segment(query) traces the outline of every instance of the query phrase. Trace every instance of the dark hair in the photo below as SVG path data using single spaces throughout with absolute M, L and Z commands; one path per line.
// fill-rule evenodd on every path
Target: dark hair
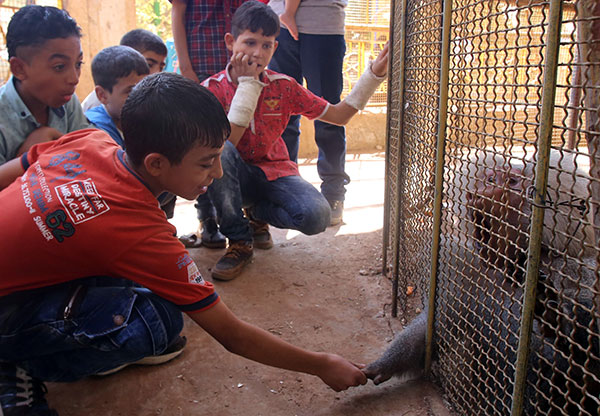
M 77 25 L 76 21 L 65 11 L 57 8 L 48 6 L 28 5 L 20 9 L 13 15 L 7 28 L 6 41 L 9 58 L 16 56 L 18 48 L 22 46 L 38 46 L 49 40 L 59 38 L 65 38 L 73 36 L 81 37 L 81 30 Z
M 155 34 L 147 30 L 141 29 L 135 29 L 126 33 L 120 40 L 120 45 L 128 46 L 142 53 L 149 51 L 155 52 L 159 55 L 167 56 L 167 47 L 161 38 Z
M 263 3 L 258 1 L 247 1 L 237 9 L 232 18 L 232 33 L 235 39 L 246 30 L 256 33 L 262 30 L 263 36 L 278 36 L 280 29 L 279 17 L 270 7 Z
M 150 75 L 138 83 L 129 95 L 122 109 L 121 123 L 127 155 L 134 165 L 139 166 L 148 153 L 161 153 L 173 164 L 179 164 L 187 152 L 195 145 L 217 148 L 221 147 L 230 134 L 230 123 L 219 101 L 209 90 L 197 83 L 178 74 L 162 72 Z
M 119 79 L 129 76 L 133 71 L 139 75 L 145 75 L 149 74 L 149 67 L 144 57 L 136 50 L 130 47 L 121 45 L 108 47 L 100 51 L 94 58 L 91 65 L 92 75 L 95 85 L 99 85 L 109 92 L 112 92 L 112 89 Z

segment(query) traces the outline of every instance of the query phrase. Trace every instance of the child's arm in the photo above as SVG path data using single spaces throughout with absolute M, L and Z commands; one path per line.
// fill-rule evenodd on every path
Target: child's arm
M 1 165 L 0 166 L 0 191 L 9 186 L 16 179 L 24 173 L 24 170 L 21 163 L 20 156 Z
M 198 78 L 192 67 L 191 60 L 190 60 L 185 27 L 185 15 L 187 4 L 185 0 L 172 0 L 172 9 L 171 13 L 174 42 L 180 69 L 182 75 L 194 81 L 199 82 Z
M 337 104 L 329 106 L 327 111 L 318 119 L 332 124 L 341 125 L 345 125 L 358 111 L 363 109 L 369 99 L 384 79 L 387 73 L 389 43 L 386 43 L 384 48 L 372 63 L 370 68 L 365 71 L 350 93 L 344 100 Z
M 238 84 L 235 95 L 232 100 L 228 114 L 228 118 L 231 126 L 231 133 L 228 139 L 232 144 L 237 145 L 254 116 L 254 112 L 264 84 L 259 81 L 259 76 L 262 71 L 255 63 L 250 63 L 250 57 L 240 52 L 231 57 L 230 76 L 234 84 Z
M 33 145 L 57 139 L 64 135 L 63 133 L 51 127 L 47 126 L 42 126 L 33 131 L 29 135 L 20 147 L 17 152 L 17 156 L 21 155 L 30 149 Z
M 285 10 L 283 14 L 279 16 L 280 20 L 286 27 L 294 39 L 298 41 L 298 30 L 295 19 L 295 15 L 298 8 L 301 0 L 285 0 Z
M 229 351 L 260 363 L 284 369 L 302 372 L 320 377 L 322 381 L 336 391 L 340 391 L 361 384 L 366 384 L 366 377 L 360 369 L 363 366 L 358 366 L 335 354 L 312 352 L 292 345 L 266 331 L 242 321 L 233 314 L 221 300 L 217 305 L 205 311 L 193 313 L 188 313 L 190 317 Z

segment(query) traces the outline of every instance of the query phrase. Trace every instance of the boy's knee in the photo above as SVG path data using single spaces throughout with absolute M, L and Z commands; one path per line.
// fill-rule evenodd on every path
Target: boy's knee
M 235 146 L 228 140 L 225 143 L 221 156 L 221 163 L 223 167 L 224 173 L 227 173 L 228 168 L 235 166 L 239 162 L 241 158 Z
M 331 220 L 331 210 L 327 201 L 323 197 L 323 201 L 320 201 L 312 206 L 302 215 L 302 222 L 299 227 L 299 231 L 307 235 L 314 235 L 325 231 Z

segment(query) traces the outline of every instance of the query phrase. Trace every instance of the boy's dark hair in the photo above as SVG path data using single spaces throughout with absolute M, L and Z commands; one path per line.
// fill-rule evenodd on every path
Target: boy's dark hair
M 126 33 L 120 40 L 120 45 L 128 46 L 142 53 L 149 51 L 155 52 L 159 55 L 167 56 L 167 47 L 161 38 L 155 34 L 147 30 L 141 29 L 135 29 Z
M 105 48 L 98 53 L 94 58 L 91 65 L 92 75 L 95 85 L 99 85 L 109 92 L 111 92 L 118 79 L 129 76 L 133 71 L 139 75 L 145 75 L 149 74 L 149 67 L 144 57 L 136 50 L 130 47 L 118 45 Z
M 6 41 L 9 59 L 17 55 L 17 49 L 22 46 L 38 46 L 49 40 L 59 38 L 65 38 L 73 36 L 81 37 L 81 30 L 77 25 L 76 21 L 65 11 L 54 7 L 34 5 L 28 5 L 18 10 L 12 17 L 8 26 L 6 36 Z
M 280 31 L 280 25 L 279 18 L 275 12 L 267 5 L 258 1 L 247 1 L 237 9 L 232 18 L 232 34 L 236 39 L 245 29 L 257 34 L 261 29 L 264 36 L 278 36 Z
M 138 83 L 129 95 L 122 109 L 121 124 L 124 137 L 125 149 L 130 160 L 136 166 L 141 165 L 145 156 L 150 153 L 158 153 L 163 155 L 173 164 L 179 164 L 187 152 L 195 145 L 217 148 L 221 147 L 230 134 L 230 123 L 220 103 L 210 91 L 201 85 L 178 74 L 162 72 L 150 75 Z

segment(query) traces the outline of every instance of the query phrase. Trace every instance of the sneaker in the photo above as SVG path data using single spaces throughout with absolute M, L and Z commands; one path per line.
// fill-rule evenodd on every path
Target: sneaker
M 221 249 L 226 247 L 226 240 L 225 236 L 221 233 L 217 224 L 216 218 L 210 217 L 201 221 L 201 239 L 202 245 L 208 248 Z
M 49 408 L 44 396 L 47 392 L 47 388 L 43 382 L 30 376 L 25 370 L 10 363 L 0 363 L 0 414 L 4 416 L 59 416 L 55 410 Z
M 341 223 L 343 219 L 343 215 L 344 203 L 343 201 L 336 200 L 334 201 L 329 201 L 330 206 L 331 210 L 331 217 L 330 226 L 334 226 L 339 224 Z
M 238 276 L 246 265 L 252 260 L 253 254 L 253 246 L 252 242 L 241 240 L 236 241 L 230 241 L 229 247 L 226 252 L 218 261 L 212 271 L 212 277 L 217 280 L 228 281 L 233 279 Z
M 253 235 L 253 246 L 256 248 L 265 250 L 273 247 L 273 241 L 271 235 L 269 231 L 269 227 L 268 223 L 261 221 L 250 219 L 249 222 L 252 229 Z
M 180 355 L 184 350 L 187 340 L 186 336 L 178 336 L 161 355 L 148 356 L 134 362 L 124 364 L 109 370 L 95 374 L 98 376 L 106 376 L 117 372 L 131 365 L 158 365 L 170 361 Z

